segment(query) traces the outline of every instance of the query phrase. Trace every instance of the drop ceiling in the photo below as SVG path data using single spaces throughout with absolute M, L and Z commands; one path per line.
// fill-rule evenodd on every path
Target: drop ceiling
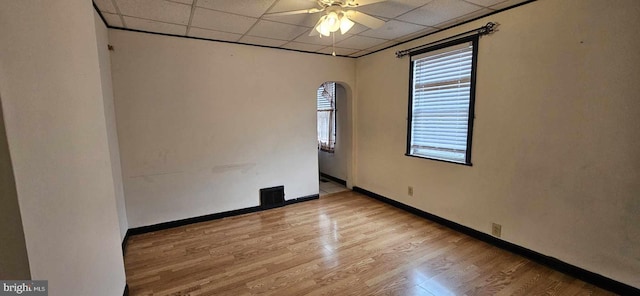
M 357 57 L 421 36 L 528 1 L 522 0 L 390 0 L 359 7 L 358 10 L 386 21 L 385 25 L 377 29 L 370 29 L 357 23 L 346 35 L 335 34 L 335 48 L 333 39 L 328 37 L 308 36 L 322 13 L 279 16 L 270 16 L 264 14 L 318 7 L 315 0 L 93 0 L 95 4 L 109 27 L 129 29 L 157 33 L 247 44 L 326 54 L 331 54 L 334 49 L 337 55 Z

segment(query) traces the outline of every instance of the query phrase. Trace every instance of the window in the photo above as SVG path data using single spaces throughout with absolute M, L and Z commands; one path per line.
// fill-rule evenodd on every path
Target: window
M 446 43 L 436 47 L 417 52 L 411 56 L 411 87 L 409 111 L 407 155 L 464 164 L 471 165 L 471 142 L 474 113 L 475 68 L 477 57 L 477 35 Z
M 336 99 L 335 82 L 325 82 L 317 89 L 317 120 L 318 148 L 323 151 L 333 153 L 335 148 L 336 128 Z

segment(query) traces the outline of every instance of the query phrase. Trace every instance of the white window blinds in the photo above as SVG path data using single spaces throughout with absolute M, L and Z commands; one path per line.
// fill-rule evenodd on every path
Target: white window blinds
M 317 91 L 317 116 L 318 148 L 323 151 L 330 152 L 334 152 L 335 148 L 336 112 L 335 106 L 336 102 L 335 82 L 328 82 L 322 84 Z
M 472 83 L 473 49 L 473 42 L 467 42 L 449 47 L 412 56 L 412 95 L 410 123 L 410 138 L 408 150 L 409 155 L 461 163 L 470 164 L 470 158 L 467 152 L 469 146 L 469 124 Z

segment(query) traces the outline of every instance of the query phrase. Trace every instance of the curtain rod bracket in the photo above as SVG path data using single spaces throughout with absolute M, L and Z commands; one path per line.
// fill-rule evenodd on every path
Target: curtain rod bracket
M 488 22 L 487 24 L 479 28 L 475 29 L 459 34 L 446 38 L 433 42 L 419 46 L 404 50 L 396 51 L 395 54 L 397 58 L 401 58 L 408 55 L 417 50 L 423 49 L 432 46 L 451 40 L 455 38 L 462 37 L 477 35 L 481 36 L 491 34 L 497 31 L 497 27 L 499 26 L 499 23 L 492 22 Z

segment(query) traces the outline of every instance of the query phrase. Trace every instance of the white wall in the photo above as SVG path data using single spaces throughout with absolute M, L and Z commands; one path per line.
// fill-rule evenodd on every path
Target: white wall
M 259 205 L 259 188 L 284 185 L 287 200 L 318 193 L 318 171 L 315 96 L 318 85 L 326 81 L 341 81 L 354 86 L 355 60 L 242 45 L 170 37 L 116 30 L 110 30 L 109 42 L 116 48 L 111 54 L 114 92 L 129 228 L 137 227 Z
M 348 97 L 348 92 L 344 87 L 337 83 L 336 86 L 336 107 L 337 111 L 336 126 L 336 141 L 334 153 L 329 153 L 324 151 L 318 150 L 319 171 L 322 173 L 347 181 L 348 177 L 348 165 L 351 160 L 351 134 L 352 124 L 350 118 L 351 108 L 351 104 L 349 104 L 352 99 Z
M 49 281 L 49 295 L 121 295 L 125 285 L 125 276 L 120 244 L 113 179 L 111 170 L 101 84 L 97 43 L 92 4 L 88 1 L 0 1 L 0 86 L 6 126 L 32 279 Z
M 640 40 L 636 36 L 640 24 L 640 1 L 558 0 L 541 0 L 357 60 L 357 156 L 358 186 L 489 234 L 492 221 L 502 224 L 503 239 L 636 287 L 640 287 L 640 198 L 640 133 L 640 83 Z M 476 99 L 476 115 L 473 138 L 472 167 L 414 158 L 405 156 L 409 58 L 396 59 L 394 52 L 457 34 L 484 25 L 489 21 L 500 22 L 499 32 L 480 39 Z M 407 197 L 408 185 L 414 186 L 414 198 Z
M 96 12 L 94 12 L 100 71 L 101 84 L 107 132 L 107 137 L 114 188 L 121 240 L 125 237 L 128 227 L 125 204 L 120 157 L 115 114 L 115 109 L 113 95 L 110 60 L 110 56 L 108 48 L 108 31 L 104 23 Z

